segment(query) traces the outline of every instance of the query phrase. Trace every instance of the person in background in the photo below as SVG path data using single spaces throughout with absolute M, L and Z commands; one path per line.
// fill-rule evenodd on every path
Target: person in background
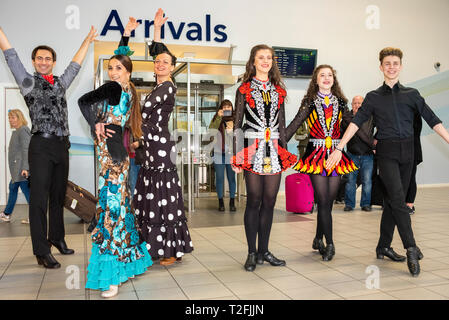
M 129 169 L 128 184 L 130 191 L 131 198 L 134 195 L 137 178 L 142 162 L 143 155 L 142 152 L 143 140 L 133 135 L 129 122 L 125 124 L 124 136 L 123 134 L 124 141 L 124 145 L 128 153 L 130 162 Z
M 69 249 L 65 241 L 65 234 L 63 210 L 69 167 L 69 153 L 70 143 L 69 139 L 68 108 L 66 97 L 66 92 L 79 72 L 90 45 L 97 36 L 95 28 L 92 26 L 89 32 L 71 61 L 61 76 L 55 76 L 52 71 L 56 65 L 56 53 L 50 46 L 40 45 L 31 52 L 31 61 L 35 70 L 34 74 L 28 73 L 21 61 L 15 49 L 11 45 L 3 30 L 0 27 L 0 48 L 3 52 L 8 66 L 14 77 L 26 104 L 29 109 L 32 126 L 31 132 L 33 135 L 30 141 L 28 159 L 31 178 L 29 211 L 30 229 L 33 251 L 38 263 L 46 268 L 60 268 L 61 266 L 51 253 L 51 246 L 56 247 L 60 253 L 66 255 L 75 253 L 73 249 Z M 47 208 L 49 217 L 47 222 Z
M 298 129 L 295 133 L 294 137 L 298 142 L 298 147 L 297 145 L 298 151 L 298 158 L 300 158 L 305 154 L 306 150 L 309 140 L 309 130 L 307 122 L 304 122 Z
M 6 222 L 10 222 L 11 218 L 16 202 L 19 188 L 21 189 L 28 203 L 29 201 L 30 192 L 27 178 L 29 177 L 28 149 L 31 137 L 31 132 L 27 125 L 27 122 L 22 112 L 18 109 L 8 110 L 8 118 L 10 126 L 13 130 L 9 144 L 8 151 L 8 162 L 11 176 L 11 180 L 9 184 L 9 194 L 7 204 L 3 212 L 0 213 L 0 219 Z M 29 223 L 29 219 L 24 219 L 21 223 Z
M 374 131 L 373 118 L 371 117 L 363 124 L 359 131 L 359 135 L 354 136 L 349 142 L 347 146 L 347 154 L 352 159 L 359 170 L 348 174 L 348 180 L 345 187 L 345 206 L 344 211 L 350 211 L 354 210 L 356 201 L 357 177 L 359 172 L 361 176 L 362 194 L 360 204 L 363 211 L 371 211 L 371 194 L 373 170 L 373 163 L 374 159 L 373 155 L 374 145 Z M 352 116 L 355 116 L 362 104 L 364 98 L 361 96 L 355 96 L 352 101 Z M 344 121 L 345 129 L 350 124 Z
M 233 106 L 231 101 L 227 100 L 223 100 L 217 112 L 209 125 L 209 129 L 216 129 L 218 132 L 215 137 L 216 140 L 214 146 L 214 154 L 213 158 L 216 177 L 216 188 L 219 201 L 219 211 L 223 211 L 225 210 L 223 198 L 224 194 L 224 175 L 225 169 L 229 185 L 230 195 L 230 211 L 236 211 L 235 202 L 235 197 L 236 183 L 235 174 L 232 168 L 231 163 L 233 140 Z

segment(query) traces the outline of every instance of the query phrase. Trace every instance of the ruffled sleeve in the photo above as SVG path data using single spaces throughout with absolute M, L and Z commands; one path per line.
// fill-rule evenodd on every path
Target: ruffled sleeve
M 95 136 L 95 124 L 102 121 L 106 118 L 106 113 L 105 106 L 110 105 L 116 105 L 120 103 L 122 89 L 119 83 L 112 81 L 101 86 L 97 89 L 87 93 L 80 98 L 79 97 L 78 104 L 80 109 L 83 116 L 86 120 L 91 128 L 92 135 Z

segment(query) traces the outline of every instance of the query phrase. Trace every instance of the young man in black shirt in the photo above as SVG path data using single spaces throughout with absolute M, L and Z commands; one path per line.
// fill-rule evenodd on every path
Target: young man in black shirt
M 421 251 L 416 245 L 413 234 L 409 210 L 405 203 L 405 196 L 409 185 L 413 164 L 414 142 L 413 120 L 415 112 L 418 112 L 431 128 L 449 144 L 449 134 L 439 119 L 425 102 L 423 98 L 416 89 L 404 87 L 399 82 L 399 76 L 402 69 L 402 53 L 400 49 L 394 48 L 385 48 L 379 53 L 380 69 L 384 75 L 384 84 L 377 89 L 368 93 L 360 110 L 356 115 L 346 131 L 341 141 L 337 146 L 327 161 L 326 168 L 332 168 L 341 159 L 341 151 L 363 123 L 373 116 L 376 124 L 378 142 L 376 148 L 378 159 L 379 174 L 386 188 L 386 199 L 380 227 L 380 238 L 376 249 L 377 257 L 381 259 L 386 256 L 395 261 L 404 261 L 405 257 L 399 255 L 390 247 L 392 240 L 395 226 L 397 226 L 404 247 L 407 251 L 407 262 L 410 273 L 416 277 L 420 272 L 419 260 L 423 258 Z

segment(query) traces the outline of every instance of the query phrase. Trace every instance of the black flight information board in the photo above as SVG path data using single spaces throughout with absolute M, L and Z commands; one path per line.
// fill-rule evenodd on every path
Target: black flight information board
M 275 58 L 282 76 L 286 77 L 297 78 L 304 78 L 311 77 L 317 61 L 317 49 L 288 48 L 284 47 L 273 47 L 275 54 Z

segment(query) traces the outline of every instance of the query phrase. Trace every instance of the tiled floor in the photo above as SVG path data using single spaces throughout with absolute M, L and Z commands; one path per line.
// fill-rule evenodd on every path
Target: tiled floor
M 215 201 L 209 206 L 214 209 L 200 208 L 188 218 L 195 249 L 193 253 L 185 256 L 182 262 L 166 267 L 155 264 L 144 274 L 123 284 L 116 299 L 184 300 L 189 299 L 271 300 L 308 299 L 388 299 L 449 299 L 449 188 L 419 188 L 416 204 L 417 212 L 412 218 L 416 240 L 425 257 L 421 262 L 422 272 L 418 278 L 411 277 L 405 263 L 397 263 L 387 260 L 377 260 L 374 253 L 377 242 L 381 212 L 379 207 L 368 214 L 358 209 L 349 213 L 343 211 L 343 205 L 334 205 L 334 238 L 337 256 L 330 262 L 323 262 L 320 255 L 310 249 L 316 226 L 316 215 L 297 215 L 284 213 L 285 199 L 279 195 L 269 248 L 275 255 L 287 261 L 287 267 L 272 267 L 266 263 L 250 273 L 243 269 L 247 251 L 243 222 L 243 203 L 238 213 L 220 213 L 227 224 L 210 227 L 203 227 L 209 215 L 214 224 L 221 217 L 215 210 Z M 37 265 L 31 249 L 31 241 L 26 227 L 20 224 L 20 219 L 26 214 L 27 206 L 18 206 L 12 223 L 0 223 L 0 299 L 43 299 L 47 300 L 60 299 L 102 299 L 97 291 L 84 290 L 86 265 L 90 254 L 90 237 L 83 235 L 81 224 L 67 212 L 67 243 L 77 251 L 73 256 L 63 256 L 53 250 L 55 257 L 62 263 L 62 268 L 55 270 L 47 270 Z M 396 231 L 393 247 L 400 253 L 405 254 Z M 379 274 L 377 287 L 374 275 Z

